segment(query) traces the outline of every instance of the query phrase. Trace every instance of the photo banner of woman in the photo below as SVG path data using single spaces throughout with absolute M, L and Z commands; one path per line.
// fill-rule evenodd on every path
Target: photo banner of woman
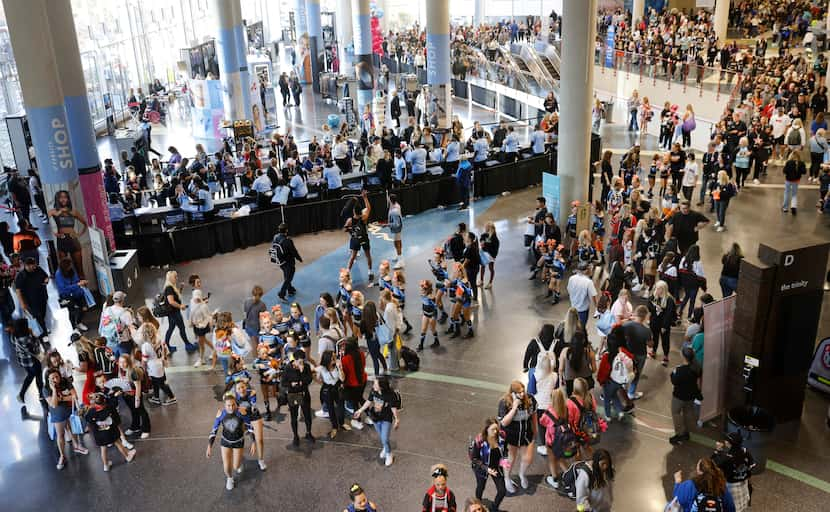
M 295 7 L 294 14 L 296 45 L 295 49 L 297 74 L 302 84 L 308 84 L 311 80 L 311 68 L 309 48 L 309 35 L 308 16 L 306 0 L 295 0 Z

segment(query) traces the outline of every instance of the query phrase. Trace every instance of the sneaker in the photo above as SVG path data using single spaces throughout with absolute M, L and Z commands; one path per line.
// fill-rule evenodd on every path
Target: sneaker
M 235 485 L 235 482 L 233 478 L 229 477 L 227 478 L 226 479 L 226 490 L 230 491 L 234 489 Z
M 298 447 L 300 443 L 300 441 L 299 437 L 295 435 L 293 439 L 292 443 L 294 447 Z
M 673 435 L 675 436 L 671 436 L 669 439 L 670 444 L 675 445 L 680 444 L 681 438 L 681 436 L 677 435 Z
M 717 220 L 714 224 L 714 228 L 715 226 L 716 228 L 720 226 L 720 222 L 718 221 Z
M 551 475 L 550 475 L 545 478 L 545 482 L 554 489 L 558 489 L 559 487 L 559 482 Z
M 142 432 L 140 436 L 140 439 L 147 439 L 150 437 L 150 433 L 148 432 Z
M 140 433 L 140 431 L 136 430 L 128 429 L 125 431 L 125 435 L 130 436 L 135 435 Z
M 352 430 L 352 427 L 349 423 L 345 423 L 340 427 L 344 429 L 343 430 L 347 431 L 347 432 Z
M 786 207 L 782 207 L 782 212 L 786 212 L 785 213 L 789 211 L 790 210 Z
M 725 231 L 725 227 L 723 226 L 719 226 L 716 228 L 716 232 L 721 232 Z
M 667 367 L 669 363 L 669 358 L 666 356 L 665 356 L 662 361 L 662 366 Z
M 330 429 L 329 438 L 331 439 L 335 439 L 336 435 L 337 435 L 338 431 L 337 429 L 332 429 L 331 431 Z
M 85 332 L 89 330 L 87 326 L 84 324 L 80 322 L 76 325 L 76 328 L 82 332 Z
M 147 401 L 155 405 L 159 405 L 161 404 L 161 400 L 157 397 L 150 397 Z
M 135 458 L 136 454 L 136 450 L 134 449 L 130 449 L 128 452 L 126 458 L 125 456 L 125 461 L 130 462 Z
M 122 445 L 129 451 L 129 450 L 133 450 L 134 446 L 133 444 L 129 442 L 126 438 L 122 438 L 121 441 Z
M 203 361 L 202 360 L 198 360 L 196 362 L 193 366 L 196 368 L 201 367 L 203 365 Z
M 791 214 L 795 216 L 797 213 L 797 209 L 796 207 L 792 207 L 790 211 Z
M 753 184 L 755 185 L 759 185 L 760 183 L 761 182 L 757 179 L 753 179 Z
M 103 466 L 103 471 L 108 473 L 112 465 L 112 463 L 113 462 L 109 461 Z
M 162 402 L 162 405 L 166 406 L 175 404 L 177 403 L 177 399 L 175 397 L 171 397 Z
M 23 395 L 19 394 L 18 393 L 17 398 L 18 402 L 22 404 L 26 403 L 25 402 Z
M 168 350 L 171 354 L 176 352 L 177 350 L 177 348 L 176 347 L 172 345 L 168 345 Z
M 505 487 L 508 494 L 512 494 L 516 493 L 517 490 L 514 482 L 510 478 L 506 478 L 505 481 Z
M 643 396 L 643 392 L 638 392 L 640 391 L 636 392 L 635 393 L 633 396 L 629 394 L 629 399 L 634 400 L 638 400 L 642 398 Z
M 374 421 L 370 418 L 368 416 L 365 420 L 365 424 L 370 425 L 370 426 L 374 425 Z
M 520 474 L 520 484 L 522 488 L 522 489 L 526 489 L 529 487 L 529 483 L 526 477 L 526 476 Z
M 545 446 L 537 446 L 536 450 L 539 455 L 543 456 L 547 456 L 547 450 Z
M 65 466 L 66 461 L 64 457 L 60 457 L 56 465 L 57 470 L 62 470 Z
M 385 466 L 387 466 L 387 467 L 392 465 L 394 461 L 394 457 L 392 454 L 388 454 L 385 458 Z
M 355 429 L 358 430 L 362 430 L 364 427 L 363 423 L 359 422 L 361 421 L 355 420 L 354 419 L 350 421 L 351 426 Z
M 316 439 L 309 431 L 304 438 L 306 439 L 312 443 L 316 443 Z
M 267 469 L 267 465 L 265 461 L 261 459 L 259 460 L 258 461 L 258 465 L 261 471 L 266 471 Z
M 368 281 L 369 279 L 370 283 L 374 281 L 375 281 L 375 277 L 374 273 L 370 272 L 368 274 Z
M 385 449 L 382 449 L 379 455 L 379 458 L 384 459 L 388 454 Z
M 405 264 L 403 258 L 399 258 L 396 262 L 393 268 L 395 269 L 399 269 L 404 268 Z
M 278 294 L 279 299 L 283 302 L 287 302 L 287 297 L 283 294 Z
M 79 445 L 78 445 L 73 448 L 74 452 L 81 455 L 87 455 L 89 452 L 87 448 L 83 446 Z

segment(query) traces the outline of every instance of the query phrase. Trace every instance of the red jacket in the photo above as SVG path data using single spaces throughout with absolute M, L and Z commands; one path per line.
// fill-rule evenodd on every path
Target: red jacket
M 367 375 L 365 371 L 365 365 L 366 361 L 364 352 L 360 352 L 360 356 L 364 370 L 360 378 L 356 373 L 355 362 L 350 354 L 345 354 L 342 359 L 342 365 L 345 378 L 344 385 L 347 387 L 358 387 L 364 384 L 367 379 Z

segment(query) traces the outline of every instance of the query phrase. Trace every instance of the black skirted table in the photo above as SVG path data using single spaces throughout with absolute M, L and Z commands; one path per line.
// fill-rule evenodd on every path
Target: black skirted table
M 285 222 L 291 235 L 296 235 L 341 228 L 345 221 L 342 213 L 348 198 L 315 201 L 265 209 L 256 209 L 248 215 L 234 218 L 216 217 L 210 221 L 163 230 L 159 223 L 148 224 L 147 218 L 160 216 L 158 211 L 149 211 L 139 216 L 137 234 L 119 237 L 119 249 L 122 245 L 138 249 L 140 266 L 159 266 L 210 257 L 218 253 L 225 253 L 271 241 L 280 223 Z M 541 183 L 543 171 L 550 169 L 550 155 L 523 155 L 516 163 L 496 163 L 474 173 L 474 194 L 478 197 L 495 195 Z M 441 176 L 419 183 L 390 190 L 397 195 L 403 211 L 407 214 L 416 214 L 436 207 L 460 202 L 459 190 L 453 176 Z M 385 219 L 389 210 L 384 189 L 368 192 L 374 219 Z

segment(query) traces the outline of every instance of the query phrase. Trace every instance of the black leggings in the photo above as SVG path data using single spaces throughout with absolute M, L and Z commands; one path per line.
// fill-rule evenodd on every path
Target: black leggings
M 659 326 L 652 326 L 652 338 L 654 342 L 654 350 L 655 356 L 657 352 L 658 342 L 662 347 L 664 356 L 667 358 L 670 350 L 670 328 L 660 329 Z
M 822 164 L 824 153 L 816 153 L 810 152 L 811 159 L 811 163 L 809 169 L 809 174 L 810 178 L 817 178 L 819 174 L 820 165 Z
M 292 431 L 296 438 L 298 435 L 298 416 L 300 408 L 302 408 L 304 422 L 306 427 L 306 433 L 310 435 L 311 431 L 312 418 L 310 396 L 307 390 L 300 405 L 293 405 L 289 404 L 290 419 Z
M 153 397 L 158 399 L 160 395 L 160 390 L 163 390 L 168 398 L 171 399 L 175 398 L 174 394 L 169 386 L 166 381 L 166 374 L 161 377 L 150 377 L 152 383 L 153 389 Z
M 330 421 L 333 429 L 337 429 L 342 426 L 345 420 L 344 413 L 344 403 L 340 386 L 332 386 L 324 384 L 321 388 L 321 394 L 328 411 Z
M 506 495 L 506 488 L 503 474 L 494 475 L 496 476 L 487 474 L 483 475 L 475 473 L 477 485 L 476 486 L 475 496 L 481 501 L 483 494 L 489 475 L 491 477 L 496 487 L 496 496 L 493 502 L 494 510 L 498 510 L 502 501 Z
M 43 391 L 44 385 L 42 376 L 43 372 L 41 363 L 36 359 L 34 359 L 30 368 L 26 368 L 26 374 L 19 393 L 19 396 L 23 397 L 33 381 L 36 383 L 36 387 L 40 398 L 43 398 Z
M 176 327 L 178 327 L 180 335 L 185 344 L 189 345 L 189 340 L 188 340 L 185 326 L 182 314 L 180 310 L 173 310 L 172 312 L 168 317 L 168 328 L 165 337 L 165 343 L 170 346 L 170 340 Z
M 139 401 L 139 406 L 135 408 L 135 396 L 126 394 L 123 395 L 124 401 L 131 413 L 131 422 L 129 430 L 151 433 L 151 426 L 150 419 L 142 400 Z
M 740 189 L 743 187 L 748 176 L 750 171 L 749 167 L 745 168 L 735 166 L 736 175 L 737 179 L 737 185 Z

